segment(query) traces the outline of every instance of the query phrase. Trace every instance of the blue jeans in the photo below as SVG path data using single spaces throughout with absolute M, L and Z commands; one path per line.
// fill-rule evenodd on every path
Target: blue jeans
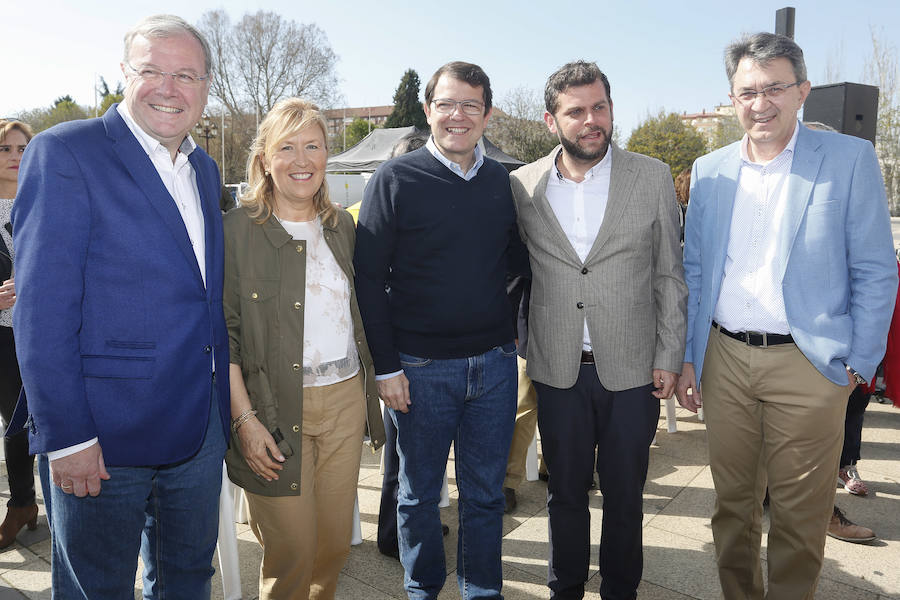
M 56 485 L 49 485 L 51 502 L 47 505 L 52 535 L 52 597 L 63 599 L 117 600 L 133 597 L 138 551 L 144 560 L 143 598 L 196 600 L 210 597 L 210 579 L 214 572 L 211 565 L 217 539 L 219 498 L 221 487 L 222 463 L 226 449 L 215 391 L 212 392 L 209 422 L 202 446 L 194 456 L 176 464 L 142 467 L 107 467 L 111 479 L 102 482 L 99 496 L 80 498 L 64 493 Z
M 447 576 L 438 504 L 451 441 L 455 447 L 456 479 L 459 492 L 458 582 L 463 600 L 501 597 L 502 579 L 501 548 L 504 499 L 502 488 L 515 417 L 517 380 L 515 345 L 511 342 L 480 355 L 456 359 L 426 359 L 400 353 L 401 364 L 408 379 L 412 404 L 407 413 L 391 411 L 397 427 L 400 464 L 398 504 L 398 530 L 400 557 L 405 571 L 405 588 L 410 599 L 432 599 L 437 598 Z

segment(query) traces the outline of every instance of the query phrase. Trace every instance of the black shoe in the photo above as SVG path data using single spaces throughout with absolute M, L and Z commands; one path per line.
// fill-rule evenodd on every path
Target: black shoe
M 441 523 L 442 532 L 442 534 L 445 538 L 449 533 L 449 526 L 445 524 Z
M 504 514 L 509 514 L 516 510 L 517 504 L 517 499 L 515 490 L 511 488 L 504 487 L 503 492 L 505 499 L 505 505 Z
M 546 483 L 549 479 L 549 474 L 544 472 L 539 472 L 538 475 L 538 479 Z

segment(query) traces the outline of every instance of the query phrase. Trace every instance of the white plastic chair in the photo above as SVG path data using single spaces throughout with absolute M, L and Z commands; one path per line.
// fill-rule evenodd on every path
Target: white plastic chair
M 223 461 L 223 475 L 219 506 L 219 521 L 217 546 L 219 561 L 219 568 L 223 584 L 223 594 L 224 600 L 241 600 L 242 596 L 241 589 L 239 561 L 235 523 L 236 505 L 235 492 L 236 488 L 229 479 Z M 239 489 L 239 495 L 243 500 L 243 492 Z M 242 512 L 246 511 L 242 507 Z
M 538 459 L 536 445 L 537 433 L 536 431 L 528 447 L 526 455 L 526 481 L 535 481 L 539 479 Z

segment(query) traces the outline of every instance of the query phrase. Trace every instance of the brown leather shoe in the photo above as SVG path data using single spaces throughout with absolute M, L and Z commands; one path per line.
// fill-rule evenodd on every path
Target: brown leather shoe
M 5 518 L 2 524 L 0 524 L 0 549 L 6 548 L 15 542 L 16 537 L 23 527 L 27 526 L 29 530 L 35 530 L 37 526 L 38 507 L 35 503 L 34 505 L 23 507 L 8 506 L 8 510 Z
M 874 532 L 870 529 L 853 523 L 845 517 L 841 510 L 835 506 L 832 517 L 827 530 L 827 535 L 840 540 L 853 543 L 863 543 L 872 541 L 876 539 Z

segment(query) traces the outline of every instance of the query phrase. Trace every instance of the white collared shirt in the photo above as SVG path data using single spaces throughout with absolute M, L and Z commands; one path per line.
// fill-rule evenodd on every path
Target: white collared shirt
M 118 103 L 117 110 L 152 162 L 159 176 L 172 198 L 182 218 L 195 255 L 204 284 L 206 284 L 205 257 L 205 240 L 204 219 L 195 174 L 187 156 L 197 147 L 195 143 L 188 134 L 181 145 L 173 163 L 170 151 L 159 142 L 141 129 L 133 119 L 125 103 Z
M 799 121 L 790 140 L 781 153 L 769 161 L 762 163 L 750 161 L 747 148 L 749 137 L 745 134 L 741 144 L 741 163 L 735 196 L 722 284 L 713 318 L 723 327 L 733 332 L 752 331 L 779 334 L 790 334 L 790 329 L 786 314 L 778 258 L 784 254 L 779 245 L 785 223 L 784 215 L 789 202 L 788 185 L 799 127 Z
M 571 245 L 582 262 L 585 261 L 593 245 L 603 221 L 608 202 L 611 173 L 612 151 L 608 149 L 602 160 L 588 170 L 582 182 L 575 182 L 564 177 L 557 167 L 558 162 L 562 149 L 555 158 L 548 180 L 546 194 L 547 200 Z M 586 320 L 584 326 L 583 349 L 590 351 L 591 345 Z
M 431 135 L 425 145 L 435 158 L 460 177 L 467 181 L 475 177 L 484 162 L 484 152 L 482 146 L 483 142 L 479 140 L 474 149 L 474 153 L 475 161 L 472 167 L 465 174 L 462 170 L 461 166 L 457 163 L 452 161 L 442 154 L 435 143 Z

